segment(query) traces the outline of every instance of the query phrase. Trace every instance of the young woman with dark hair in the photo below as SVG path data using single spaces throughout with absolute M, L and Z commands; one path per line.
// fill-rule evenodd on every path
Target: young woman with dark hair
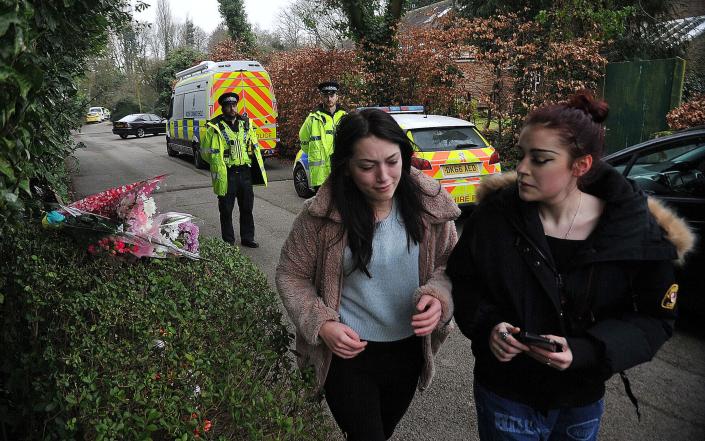
M 436 182 L 411 167 L 412 145 L 394 119 L 380 110 L 368 109 L 343 116 L 337 128 L 331 174 L 314 198 L 306 201 L 282 249 L 276 276 L 277 289 L 296 328 L 296 346 L 300 367 L 313 367 L 319 389 L 323 391 L 334 418 L 349 440 L 388 440 L 410 404 L 417 387 L 421 390 L 429 385 L 434 372 L 433 357 L 448 333 L 452 309 L 450 286 L 445 270 L 446 259 L 458 238 L 453 221 L 459 214 L 458 206 Z
M 463 234 L 448 263 L 447 272 L 452 280 L 456 322 L 464 335 L 471 339 L 475 357 L 474 392 L 481 440 L 525 440 L 596 439 L 602 414 L 605 381 L 614 374 L 650 360 L 672 333 L 678 287 L 674 282 L 672 260 L 680 258 L 693 246 L 693 237 L 682 220 L 642 192 L 613 168 L 599 161 L 604 142 L 603 122 L 608 114 L 608 105 L 582 90 L 566 103 L 543 106 L 529 113 L 517 144 L 523 155 L 515 173 L 484 181 L 478 192 L 479 204 L 464 226 Z

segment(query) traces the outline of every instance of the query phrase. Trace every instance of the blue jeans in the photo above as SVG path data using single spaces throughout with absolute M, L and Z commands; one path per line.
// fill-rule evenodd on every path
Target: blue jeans
M 480 439 L 484 441 L 552 441 L 567 440 L 590 441 L 597 440 L 601 419 L 604 409 L 604 400 L 602 399 L 583 407 L 564 408 L 551 410 L 544 414 L 529 406 L 518 402 L 500 397 L 475 382 L 474 387 L 474 394 L 478 418 L 478 428 Z

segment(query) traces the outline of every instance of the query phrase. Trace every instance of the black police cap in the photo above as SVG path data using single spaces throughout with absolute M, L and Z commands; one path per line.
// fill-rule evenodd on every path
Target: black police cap
M 220 106 L 224 106 L 227 103 L 234 103 L 236 104 L 239 100 L 239 95 L 236 93 L 232 92 L 228 92 L 223 94 L 218 98 L 218 102 Z
M 326 81 L 328 82 L 323 82 L 318 85 L 318 88 L 321 93 L 337 93 L 340 87 L 339 83 L 338 83 L 334 81 Z

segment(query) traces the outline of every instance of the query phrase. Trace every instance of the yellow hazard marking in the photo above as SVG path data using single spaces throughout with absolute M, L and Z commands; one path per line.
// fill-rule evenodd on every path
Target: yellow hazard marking
M 668 309 L 671 310 L 675 308 L 677 300 L 678 284 L 672 284 L 670 288 L 667 291 L 662 300 L 661 305 L 664 309 Z

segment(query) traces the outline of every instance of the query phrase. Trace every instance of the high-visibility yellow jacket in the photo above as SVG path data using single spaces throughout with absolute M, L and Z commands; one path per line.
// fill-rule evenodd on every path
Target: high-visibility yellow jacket
M 310 113 L 300 129 L 299 135 L 301 144 L 301 148 L 308 156 L 308 162 L 311 179 L 310 186 L 314 187 L 319 186 L 326 180 L 331 170 L 330 158 L 333 152 L 335 130 L 340 120 L 347 112 L 338 106 L 332 115 L 319 106 L 316 110 Z
M 230 129 L 220 115 L 206 124 L 207 130 L 201 140 L 201 156 L 203 160 L 210 164 L 210 169 L 214 191 L 217 196 L 224 196 L 227 192 L 228 185 L 227 176 L 227 167 L 246 165 L 251 167 L 253 185 L 267 185 L 267 178 L 254 125 L 250 121 L 247 117 L 240 116 L 237 121 L 237 132 Z

